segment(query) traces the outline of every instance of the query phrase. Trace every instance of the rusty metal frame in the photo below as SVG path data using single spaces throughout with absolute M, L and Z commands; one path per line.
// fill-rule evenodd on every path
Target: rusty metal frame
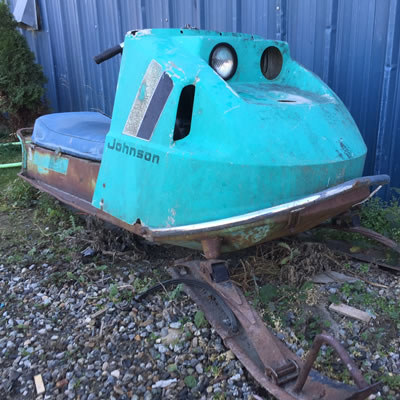
M 202 309 L 210 323 L 222 338 L 226 346 L 231 349 L 245 367 L 266 390 L 280 400 L 304 400 L 308 399 L 333 400 L 341 399 L 346 400 L 362 400 L 378 390 L 380 383 L 368 385 L 358 369 L 345 350 L 336 340 L 325 334 L 317 336 L 309 353 L 304 361 L 290 351 L 265 325 L 257 313 L 247 301 L 242 292 L 228 279 L 216 282 L 213 276 L 213 265 L 218 265 L 226 262 L 218 260 L 208 260 L 203 262 L 197 261 L 186 262 L 168 270 L 173 279 L 178 279 L 183 276 L 187 279 L 195 279 L 205 282 L 213 288 L 231 309 L 239 322 L 239 330 L 235 333 L 231 332 L 224 321 L 224 314 L 215 301 L 199 289 L 184 285 L 184 290 Z M 355 380 L 357 387 L 346 385 L 332 380 L 311 369 L 312 365 L 323 342 L 333 346 Z
M 361 373 L 342 345 L 337 340 L 330 336 L 325 334 L 318 334 L 315 338 L 312 346 L 308 354 L 305 362 L 299 374 L 295 385 L 293 389 L 294 393 L 300 393 L 305 383 L 313 365 L 318 355 L 320 349 L 323 344 L 331 345 L 336 352 L 349 371 L 354 381 L 360 389 L 365 389 L 368 385 Z
M 335 225 L 328 224 L 323 226 L 323 227 L 331 229 L 339 230 L 350 233 L 356 233 L 366 237 L 380 243 L 385 246 L 391 249 L 400 255 L 400 245 L 396 242 L 373 230 L 360 226 L 349 226 L 343 227 Z

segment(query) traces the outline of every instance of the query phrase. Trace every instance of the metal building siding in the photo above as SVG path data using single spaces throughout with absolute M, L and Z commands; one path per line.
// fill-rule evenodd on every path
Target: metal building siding
M 123 40 L 124 34 L 131 29 L 191 26 L 222 31 L 237 31 L 256 34 L 269 38 L 289 41 L 292 57 L 313 71 L 332 87 L 350 110 L 363 135 L 369 149 L 365 173 L 389 173 L 392 178 L 392 185 L 400 188 L 400 74 L 399 70 L 400 28 L 400 0 L 394 0 L 146 0 L 37 0 L 40 8 L 41 31 L 23 31 L 48 79 L 47 95 L 54 111 L 100 110 L 110 115 L 112 111 L 120 60 L 119 56 L 98 66 L 93 61 L 93 56 Z M 10 0 L 10 7 L 13 11 L 16 0 Z

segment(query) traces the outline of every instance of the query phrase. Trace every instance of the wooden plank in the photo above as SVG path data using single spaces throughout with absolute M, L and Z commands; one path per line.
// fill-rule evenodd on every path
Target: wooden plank
M 34 376 L 34 381 L 36 388 L 37 394 L 39 395 L 45 393 L 45 389 L 42 377 L 40 374 Z
M 356 319 L 363 321 L 368 323 L 371 319 L 371 317 L 368 313 L 342 303 L 338 305 L 332 303 L 329 307 L 329 309 L 343 315 Z

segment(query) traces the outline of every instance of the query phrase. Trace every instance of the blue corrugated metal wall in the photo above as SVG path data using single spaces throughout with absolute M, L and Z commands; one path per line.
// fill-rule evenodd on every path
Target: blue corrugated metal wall
M 364 174 L 387 173 L 392 176 L 392 186 L 400 187 L 400 74 L 399 70 L 400 28 L 400 4 L 398 0 L 159 0 L 38 0 L 42 27 L 39 32 L 24 32 L 29 44 L 48 78 L 48 97 L 54 111 L 99 110 L 111 114 L 119 67 L 119 56 L 97 67 L 92 59 L 97 53 L 122 41 L 126 31 L 141 28 L 181 27 L 187 24 L 204 29 L 245 32 L 290 42 L 292 57 L 315 72 L 334 89 L 348 107 L 363 134 L 369 150 Z M 10 0 L 12 10 L 16 0 Z

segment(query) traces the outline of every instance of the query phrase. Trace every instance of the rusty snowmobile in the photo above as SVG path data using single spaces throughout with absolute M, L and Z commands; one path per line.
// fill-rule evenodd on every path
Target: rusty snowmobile
M 172 279 L 165 284 L 184 283 L 185 290 L 204 311 L 208 319 L 234 353 L 260 384 L 278 399 L 365 399 L 378 388 L 378 384 L 368 384 L 341 344 L 329 335 L 318 335 L 305 361 L 296 356 L 267 328 L 241 292 L 230 280 L 226 262 L 219 260 L 221 253 L 238 250 L 284 236 L 302 232 L 349 210 L 375 193 L 371 188 L 387 184 L 390 178 L 385 175 L 362 177 L 366 147 L 353 119 L 341 101 L 326 84 L 291 58 L 287 43 L 245 34 L 212 32 L 193 29 L 154 29 L 128 32 L 123 43 L 94 58 L 99 63 L 123 52 L 112 118 L 96 112 L 74 112 L 45 115 L 37 119 L 33 129 L 21 129 L 18 134 L 24 148 L 21 177 L 37 188 L 86 213 L 94 215 L 152 241 L 203 250 L 206 260 L 189 262 L 171 269 Z M 353 378 L 354 387 L 331 380 L 311 368 L 322 343 L 334 348 Z

